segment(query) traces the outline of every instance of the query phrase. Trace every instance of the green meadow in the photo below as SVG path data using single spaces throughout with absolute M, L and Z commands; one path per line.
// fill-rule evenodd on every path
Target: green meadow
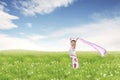
M 0 80 L 120 80 L 120 52 L 108 52 L 106 56 L 105 57 L 101 57 L 97 52 L 77 52 L 79 63 L 79 68 L 77 69 L 73 69 L 72 66 L 71 60 L 68 52 L 44 52 L 34 51 L 16 50 L 12 50 L 10 51 L 0 51 Z

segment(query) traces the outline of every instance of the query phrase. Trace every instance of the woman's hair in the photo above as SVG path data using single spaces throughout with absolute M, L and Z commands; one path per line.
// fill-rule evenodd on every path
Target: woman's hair
M 71 40 L 71 42 L 76 42 L 76 40 Z

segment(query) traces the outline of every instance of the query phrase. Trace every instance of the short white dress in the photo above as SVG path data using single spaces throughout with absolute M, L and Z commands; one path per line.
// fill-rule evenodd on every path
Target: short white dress
M 72 58 L 72 62 L 73 68 L 78 68 L 79 67 L 78 62 L 78 60 L 75 49 L 71 48 L 69 49 L 70 53 L 70 57 Z

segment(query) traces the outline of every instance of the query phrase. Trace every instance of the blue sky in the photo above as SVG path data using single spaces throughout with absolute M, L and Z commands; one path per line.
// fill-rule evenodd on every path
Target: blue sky
M 6 49 L 27 49 L 34 50 L 55 51 L 65 51 L 69 49 L 69 38 L 72 37 L 80 37 L 96 43 L 104 47 L 108 50 L 120 50 L 118 47 L 120 47 L 120 38 L 114 36 L 120 34 L 120 26 L 119 28 L 120 22 L 120 0 L 56 0 L 5 0 L 0 0 L 0 23 L 1 21 L 0 30 L 0 48 L 1 50 Z M 91 48 L 79 42 L 78 41 L 77 50 L 92 50 Z

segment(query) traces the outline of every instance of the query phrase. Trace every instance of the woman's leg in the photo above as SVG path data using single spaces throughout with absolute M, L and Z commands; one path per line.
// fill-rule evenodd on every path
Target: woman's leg
M 78 61 L 77 57 L 72 57 L 72 62 L 73 68 L 78 68 Z

